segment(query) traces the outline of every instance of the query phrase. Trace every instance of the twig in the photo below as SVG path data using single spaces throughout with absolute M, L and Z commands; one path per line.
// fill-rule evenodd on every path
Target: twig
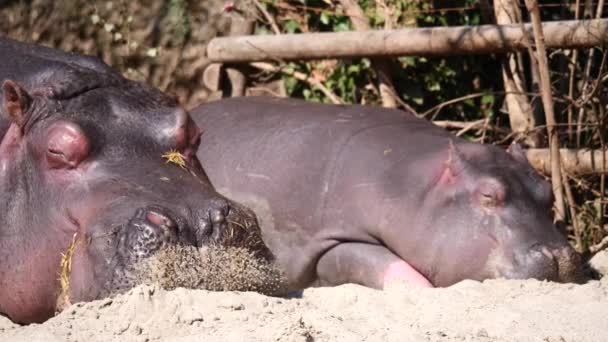
M 589 50 L 587 62 L 584 76 L 584 80 L 582 90 L 583 94 L 585 94 L 585 89 L 587 88 L 591 71 L 591 67 L 593 63 L 594 48 L 592 46 Z M 577 128 L 577 147 L 580 147 L 581 132 L 579 128 L 582 123 L 584 116 L 585 111 L 582 106 L 579 110 L 577 123 L 578 122 L 579 126 Z M 598 0 L 598 6 L 596 12 L 596 18 L 601 18 L 603 11 L 604 0 Z M 593 91 L 589 92 L 593 94 Z
M 602 174 L 600 178 L 600 191 L 598 221 L 598 223 L 606 232 L 606 228 L 604 228 L 604 206 L 606 179 L 605 174 Z M 597 110 L 595 111 L 596 115 L 596 120 L 599 124 L 599 135 L 600 145 L 602 149 L 605 149 L 604 133 L 604 120 L 605 116 L 604 105 L 602 102 L 601 104 L 597 105 Z M 605 153 L 602 157 L 602 164 L 606 166 L 606 158 Z M 604 58 L 606 55 L 604 53 Z
M 273 18 L 264 7 L 260 4 L 258 0 L 254 0 L 254 3 L 257 8 L 262 14 L 268 22 L 276 35 L 280 35 L 282 33 L 281 32 L 274 19 Z
M 569 69 L 568 96 L 571 100 L 574 99 L 575 77 L 576 67 L 578 59 L 578 49 L 572 49 L 572 58 L 570 62 Z M 574 111 L 572 105 L 569 105 L 568 108 L 567 121 L 568 119 L 568 135 L 569 143 L 572 144 L 573 136 L 572 122 L 574 118 Z M 575 20 L 578 20 L 580 16 L 580 0 L 576 0 L 575 5 Z
M 441 120 L 431 121 L 434 125 L 443 128 L 448 129 L 453 128 L 457 128 L 460 130 L 455 135 L 459 136 L 471 130 L 482 130 L 482 139 L 486 131 L 490 131 L 507 135 L 507 140 L 511 139 L 513 133 L 506 129 L 494 126 L 490 124 L 488 119 L 481 119 L 469 122 L 456 121 L 446 120 Z M 498 142 L 499 146 L 502 142 Z
M 525 2 L 531 18 L 534 36 L 540 80 L 541 94 L 547 125 L 547 129 L 551 154 L 551 177 L 553 190 L 555 197 L 556 216 L 557 220 L 563 221 L 565 217 L 565 211 L 560 162 L 559 143 L 555 125 L 555 120 L 549 72 L 545 47 L 543 30 L 538 5 L 536 0 L 526 0 Z
M 486 125 L 487 119 L 482 119 L 469 122 L 456 121 L 446 120 L 442 120 L 430 121 L 435 125 L 443 128 L 450 129 L 457 129 L 461 130 L 456 135 L 461 135 L 465 133 L 470 130 L 483 129 L 500 133 L 507 134 L 511 132 L 509 130 L 494 126 L 488 123 Z
M 576 246 L 575 245 L 576 249 L 579 253 L 583 251 L 582 238 L 581 236 L 582 232 L 578 220 L 575 206 L 576 204 L 571 188 L 568 178 L 565 172 L 563 172 L 563 184 L 565 191 L 567 200 L 573 228 Z
M 481 119 L 476 122 L 471 123 L 467 125 L 460 130 L 456 133 L 456 136 L 461 136 L 465 133 L 477 126 L 481 125 L 483 129 L 485 126 L 486 128 L 487 120 L 488 119 Z
M 422 113 L 418 115 L 420 118 L 428 116 L 431 113 L 433 113 L 431 120 L 435 119 L 440 110 L 449 105 L 467 100 L 484 96 L 487 93 L 474 93 L 476 94 L 471 94 L 464 96 L 452 99 L 441 103 Z
M 585 104 L 591 100 L 597 93 L 600 88 L 601 83 L 599 80 L 606 66 L 606 64 L 608 53 L 606 52 L 602 55 L 602 59 L 598 73 L 598 80 L 594 82 L 590 91 L 583 93 L 580 98 L 575 101 L 577 108 L 584 109 Z M 588 81 L 586 84 L 588 85 Z
M 420 114 L 415 115 L 420 118 L 424 118 L 433 112 L 431 119 L 433 122 L 440 110 L 449 105 L 467 100 L 469 99 L 476 98 L 483 96 L 487 94 L 497 95 L 518 94 L 524 94 L 528 96 L 538 96 L 538 93 L 526 92 L 515 92 L 495 91 L 493 92 L 477 93 L 455 98 L 441 103 L 431 108 Z M 562 102 L 569 102 L 557 97 L 552 100 Z M 545 127 L 544 125 L 538 125 L 533 128 L 536 130 Z M 573 106 L 578 106 L 578 104 L 570 102 Z M 556 124 L 565 126 L 566 124 Z M 592 126 L 592 124 L 587 124 L 587 126 Z
M 279 67 L 273 66 L 272 64 L 261 62 L 250 63 L 250 65 L 258 69 L 271 72 L 281 72 L 286 75 L 291 76 L 301 81 L 306 82 L 310 85 L 318 88 L 322 92 L 335 104 L 343 104 L 343 101 L 336 95 L 332 92 L 319 81 L 300 72 L 296 71 L 292 72 Z
M 592 253 L 596 253 L 604 249 L 608 248 L 608 236 L 605 236 L 600 242 L 595 245 L 589 247 L 589 251 Z

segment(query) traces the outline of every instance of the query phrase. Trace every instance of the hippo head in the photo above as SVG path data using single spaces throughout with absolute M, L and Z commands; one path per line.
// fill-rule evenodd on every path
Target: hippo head
M 68 81 L 56 75 L 19 82 L 3 81 L 0 97 L 4 121 L 0 120 L 3 136 L 0 146 L 0 178 L 2 215 L 0 225 L 0 312 L 19 322 L 41 321 L 53 315 L 59 295 L 67 302 L 93 299 L 133 285 L 132 268 L 139 259 L 147 257 L 164 245 L 173 242 L 199 246 L 210 243 L 230 244 L 235 238 L 234 230 L 245 229 L 255 233 L 258 225 L 252 212 L 221 196 L 214 190 L 195 155 L 201 132 L 187 113 L 178 107 L 173 99 L 152 88 L 126 80 L 112 73 L 100 73 L 89 78 L 97 81 L 77 87 L 87 77 L 75 77 Z M 258 238 L 256 247 L 263 257 L 270 258 L 270 253 Z M 48 79 L 61 80 L 49 87 Z
M 435 286 L 447 286 L 465 278 L 482 280 L 488 278 L 527 279 L 532 278 L 566 282 L 577 282 L 582 280 L 581 262 L 578 255 L 553 223 L 551 212 L 553 201 L 552 190 L 549 184 L 537 174 L 528 162 L 519 145 L 511 145 L 506 153 L 497 147 L 463 143 L 456 147 L 451 141 L 441 169 L 434 177 L 433 184 L 425 199 L 423 212 L 430 214 L 418 217 L 427 229 L 437 230 L 438 241 L 434 241 L 440 248 L 429 247 L 427 257 L 432 265 L 442 264 L 448 272 L 436 272 L 422 265 L 421 270 Z

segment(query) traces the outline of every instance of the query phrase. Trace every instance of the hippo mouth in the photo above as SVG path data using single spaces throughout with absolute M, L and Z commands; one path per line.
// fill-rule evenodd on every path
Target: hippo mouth
M 125 291 L 142 283 L 142 275 L 141 264 L 146 260 L 169 251 L 182 250 L 191 259 L 192 252 L 187 248 L 243 249 L 250 258 L 269 265 L 274 260 L 274 256 L 263 241 L 261 232 L 256 219 L 250 210 L 235 203 L 230 203 L 230 207 L 221 220 L 221 224 L 214 220 L 211 213 L 205 223 L 200 223 L 198 228 L 205 228 L 202 233 L 166 208 L 156 205 L 152 205 L 137 209 L 133 217 L 125 223 L 118 225 L 113 225 L 107 234 L 95 237 L 94 242 L 114 247 L 108 248 L 104 259 L 108 260 L 107 269 L 108 275 L 102 287 L 101 297 Z M 75 224 L 80 226 L 77 220 L 73 220 Z
M 243 247 L 251 250 L 255 257 L 269 261 L 273 260 L 273 255 L 263 241 L 261 231 L 255 217 L 251 211 L 235 203 L 230 203 L 229 207 L 221 213 L 212 210 L 209 214 L 202 218 L 200 223 L 195 227 L 191 225 L 184 219 L 177 216 L 170 210 L 157 205 L 151 205 L 137 209 L 134 216 L 125 223 L 114 227 L 110 230 L 117 244 L 117 252 L 122 259 L 134 261 L 149 257 L 163 247 L 177 244 L 200 247 L 210 245 L 214 245 L 226 247 Z
M 240 247 L 250 249 L 256 258 L 263 260 L 270 261 L 274 261 L 274 256 L 263 240 L 261 230 L 255 217 L 252 211 L 245 207 L 236 203 L 232 203 L 230 211 L 226 217 L 227 226 L 225 230 L 218 240 L 213 243 L 228 247 Z
M 169 267 L 173 272 L 189 274 L 191 278 L 175 277 L 172 283 L 184 287 L 204 288 L 210 290 L 220 289 L 260 291 L 272 294 L 279 289 L 283 279 L 273 265 L 274 257 L 264 242 L 256 219 L 250 210 L 235 203 L 230 203 L 230 208 L 223 219 L 223 223 L 205 231 L 202 241 L 194 228 L 167 209 L 156 205 L 138 208 L 128 221 L 119 225 L 111 223 L 118 218 L 105 215 L 101 221 L 91 222 L 86 219 L 96 217 L 92 210 L 85 211 L 83 216 L 76 217 L 71 210 L 66 210 L 63 218 L 71 239 L 61 246 L 61 262 L 56 272 L 59 281 L 55 308 L 58 312 L 75 301 L 97 299 L 121 293 L 150 280 L 159 281 L 161 286 L 166 285 L 166 277 L 150 271 L 149 263 L 167 260 L 171 265 L 163 264 L 165 270 Z M 225 268 L 231 259 L 237 266 Z M 190 282 L 194 278 L 199 279 L 198 283 Z M 113 212 L 110 207 L 106 212 Z
M 534 244 L 523 252 L 517 251 L 511 251 L 507 253 L 496 248 L 489 257 L 488 270 L 494 278 L 517 279 L 535 279 L 566 283 L 583 283 L 587 280 L 583 270 L 580 255 L 573 250 L 569 245 L 561 247 L 552 248 L 541 244 Z

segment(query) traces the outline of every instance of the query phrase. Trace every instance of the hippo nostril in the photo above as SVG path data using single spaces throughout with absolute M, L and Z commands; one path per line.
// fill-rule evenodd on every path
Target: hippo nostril
M 215 209 L 211 211 L 210 217 L 211 221 L 215 224 L 219 224 L 223 222 L 225 220 L 225 216 L 226 216 L 223 209 Z
M 196 242 L 198 246 L 202 246 L 202 245 L 212 241 L 215 242 L 219 241 L 225 233 L 227 228 L 227 218 L 230 213 L 230 204 L 224 200 L 215 200 L 206 205 L 204 210 L 199 213 L 198 220 L 198 225 L 195 229 Z
M 538 263 L 548 263 L 553 262 L 555 258 L 549 248 L 543 245 L 539 244 L 534 244 L 529 250 L 526 257 L 528 264 L 529 262 Z
M 153 235 L 154 233 L 150 227 L 145 227 L 143 231 L 143 237 L 147 239 L 150 239 Z
M 553 254 L 546 246 L 542 246 L 540 250 L 542 254 L 548 258 L 549 259 L 553 259 L 555 258 Z
M 211 235 L 212 231 L 212 225 L 209 221 L 209 220 L 205 218 L 199 221 L 199 228 L 197 231 L 197 241 L 202 241 L 205 237 L 209 237 Z
M 178 224 L 171 218 L 172 214 L 168 210 L 161 207 L 152 206 L 137 209 L 133 217 L 122 229 L 124 237 L 119 238 L 122 246 L 118 253 L 129 260 L 133 258 L 138 259 L 147 257 L 158 250 L 167 243 L 174 243 L 178 238 Z
M 152 223 L 156 225 L 162 226 L 166 226 L 167 228 L 171 228 L 173 229 L 177 227 L 176 223 L 170 218 L 168 216 L 155 211 L 148 211 L 146 217 L 147 220 Z
M 558 264 L 555 256 L 547 246 L 540 244 L 534 244 L 529 250 L 527 257 L 526 256 L 525 268 L 533 278 L 551 280 L 556 280 L 558 276 Z
M 135 214 L 134 217 L 136 219 L 143 219 L 145 215 L 146 211 L 145 212 L 144 208 L 141 208 L 137 209 Z

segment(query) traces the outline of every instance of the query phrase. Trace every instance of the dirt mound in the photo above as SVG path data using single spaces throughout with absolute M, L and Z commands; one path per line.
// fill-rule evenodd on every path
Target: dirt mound
M 170 246 L 148 259 L 138 266 L 139 279 L 138 283 L 151 285 L 158 284 L 164 289 L 171 290 L 180 287 L 191 289 L 201 289 L 217 291 L 254 291 L 266 294 L 275 294 L 284 292 L 282 289 L 284 282 L 281 272 L 270 263 L 253 256 L 252 252 L 248 249 L 231 247 L 227 248 L 218 246 L 214 247 L 199 248 L 188 246 Z
M 154 286 L 141 286 L 115 298 L 73 305 L 56 317 L 43 324 L 19 327 L 0 319 L 0 340 L 7 341 L 161 341 L 300 341 L 574 341 L 608 341 L 608 278 L 582 285 L 560 284 L 532 280 L 520 281 L 491 280 L 483 282 L 465 281 L 446 289 L 415 289 L 396 285 L 384 291 L 377 291 L 355 285 L 305 290 L 301 298 L 284 299 L 248 292 L 214 292 L 179 288 L 169 292 Z

